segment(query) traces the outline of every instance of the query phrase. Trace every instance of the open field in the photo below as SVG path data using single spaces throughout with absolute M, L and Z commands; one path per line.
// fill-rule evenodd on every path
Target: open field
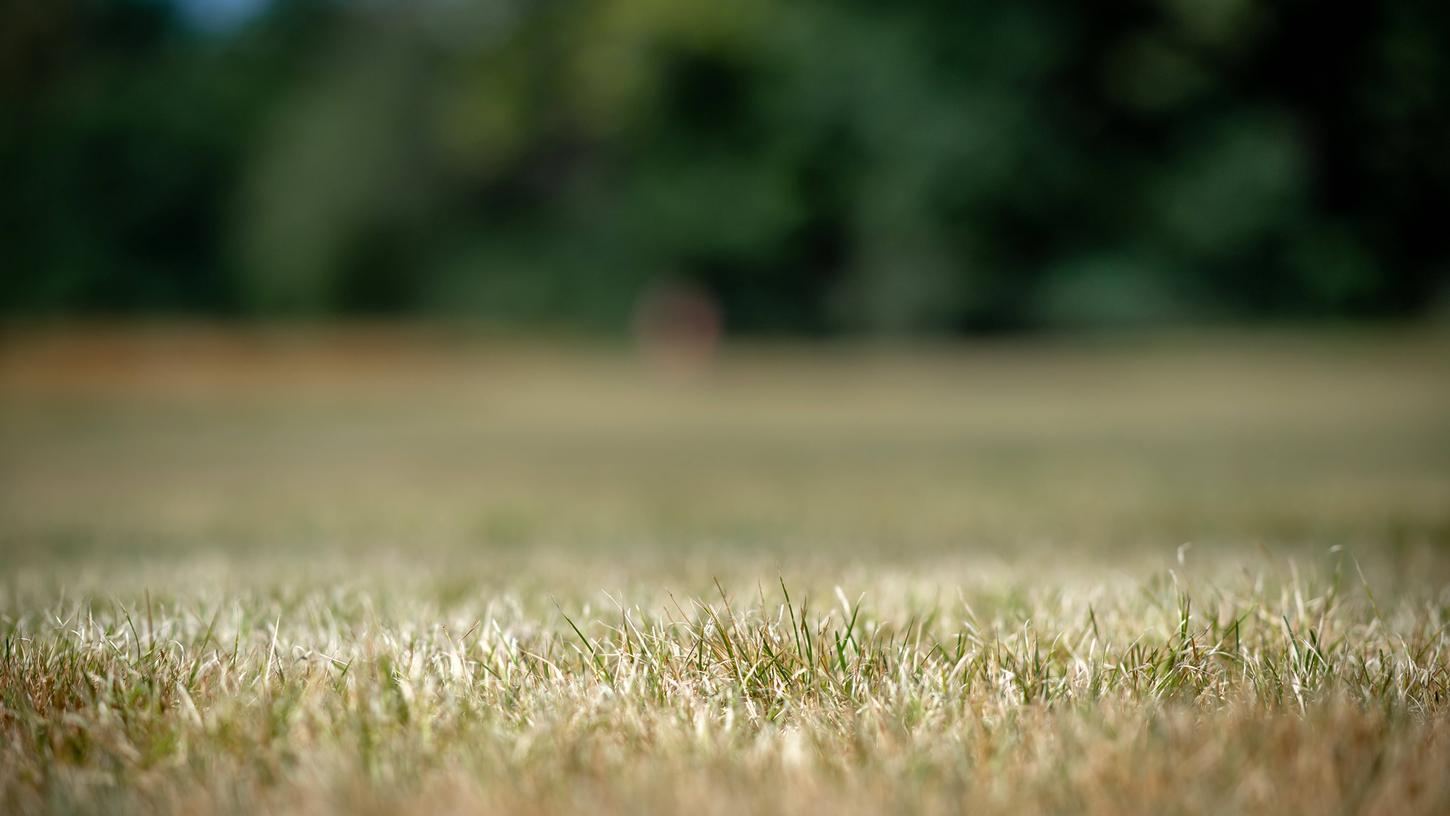
M 929 347 L 736 348 L 695 377 L 663 376 L 624 351 L 528 345 L 432 331 L 364 330 L 236 332 L 178 328 L 7 333 L 0 344 L 0 812 L 894 812 L 1444 813 L 1450 804 L 1450 337 L 1425 331 L 1133 337 Z

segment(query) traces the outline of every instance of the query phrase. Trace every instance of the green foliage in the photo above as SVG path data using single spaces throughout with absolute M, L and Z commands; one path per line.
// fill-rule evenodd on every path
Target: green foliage
M 1206 316 L 1403 315 L 1426 309 L 1445 293 L 1450 263 L 1436 215 L 1450 206 L 1450 48 L 1445 18 L 1428 5 L 1394 1 L 1372 16 L 1247 0 L 1145 0 L 1092 9 L 1062 2 L 858 4 L 638 0 L 378 3 L 279 0 L 243 27 L 223 32 L 192 30 L 168 3 L 125 0 L 6 1 L 0 13 L 0 170 L 8 188 L 0 204 L 0 308 L 9 313 L 170 310 L 299 315 L 389 311 L 616 329 L 627 324 L 639 294 L 661 279 L 692 279 L 720 299 L 731 328 L 744 331 L 930 333 L 1041 326 L 1156 322 Z

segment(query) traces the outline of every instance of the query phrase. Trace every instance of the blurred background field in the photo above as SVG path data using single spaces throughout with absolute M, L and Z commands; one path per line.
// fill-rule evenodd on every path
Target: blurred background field
M 0 542 L 8 569 L 117 578 L 165 561 L 271 562 L 345 571 L 363 562 L 447 573 L 459 562 L 589 583 L 607 576 L 766 574 L 783 569 L 939 569 L 946 559 L 1066 572 L 1159 563 L 1180 551 L 1230 564 L 1267 555 L 1362 551 L 1387 575 L 1438 579 L 1450 523 L 1445 320 L 1450 268 L 1442 214 L 1450 209 L 1450 29 L 1435 3 L 1397 2 L 1339 10 L 1302 2 L 937 3 L 449 0 L 0 0 Z
M 898 347 L 867 345 L 731 346 L 708 368 L 686 374 L 655 366 L 626 347 L 552 345 L 436 329 L 381 327 L 246 330 L 172 326 L 12 334 L 0 359 L 0 542 L 9 571 L 80 584 L 163 580 L 177 564 L 202 565 L 249 585 L 302 569 L 383 581 L 407 572 L 536 587 L 538 592 L 637 585 L 707 589 L 712 577 L 854 576 L 868 587 L 885 569 L 951 580 L 1003 571 L 1015 580 L 1098 580 L 1107 570 L 1136 575 L 1174 565 L 1181 544 L 1192 562 L 1230 568 L 1324 562 L 1339 547 L 1381 579 L 1432 589 L 1450 575 L 1450 339 L 1425 331 L 1152 335 Z

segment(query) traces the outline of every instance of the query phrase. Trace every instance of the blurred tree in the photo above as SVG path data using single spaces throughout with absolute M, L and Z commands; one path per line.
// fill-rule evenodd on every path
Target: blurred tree
M 714 295 L 731 331 L 933 333 L 1245 317 L 1252 319 L 1413 315 L 1450 289 L 1450 247 L 1439 237 L 1450 188 L 1450 21 L 1437 3 L 1402 0 L 1355 8 L 1257 0 L 1123 0 L 1090 9 L 1054 0 L 871 3 L 671 0 L 50 0 L 0 0 L 0 310 L 9 314 L 176 311 L 308 315 L 380 312 L 457 315 L 524 324 L 624 331 L 641 297 L 664 281 L 685 281 Z

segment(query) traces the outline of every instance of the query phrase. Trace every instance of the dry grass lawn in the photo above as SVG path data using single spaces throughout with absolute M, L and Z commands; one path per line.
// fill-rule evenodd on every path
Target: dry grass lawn
M 698 377 L 663 377 L 623 351 L 535 345 L 435 331 L 372 329 L 239 331 L 168 327 L 8 332 L 0 351 L 0 813 L 679 812 L 1447 813 L 1450 795 L 1450 337 L 1423 332 L 1163 336 L 915 348 L 736 348 Z

